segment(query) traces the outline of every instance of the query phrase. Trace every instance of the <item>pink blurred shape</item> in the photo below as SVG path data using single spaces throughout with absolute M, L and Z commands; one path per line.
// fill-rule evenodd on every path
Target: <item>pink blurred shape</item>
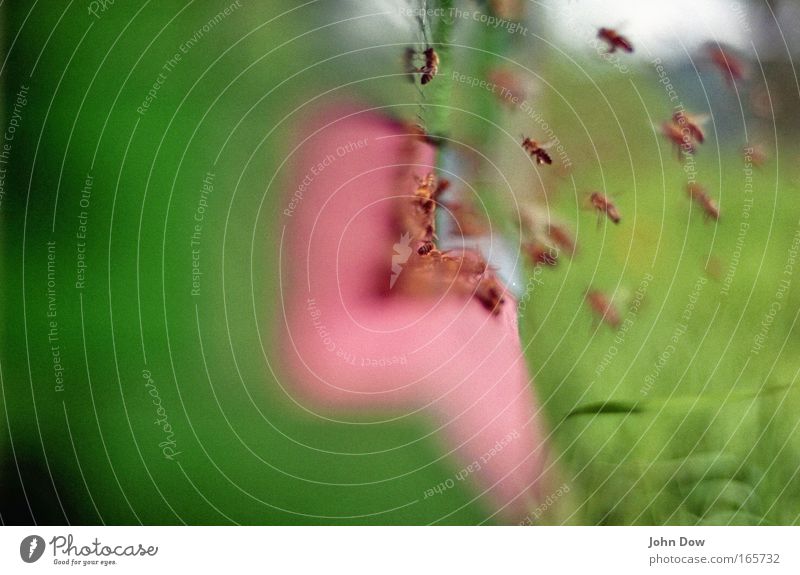
M 477 299 L 454 294 L 431 299 L 406 296 L 391 292 L 392 256 L 397 264 L 408 255 L 407 243 L 397 230 L 394 218 L 401 198 L 414 192 L 414 176 L 423 176 L 434 169 L 434 150 L 399 124 L 374 113 L 337 108 L 310 121 L 293 163 L 289 195 L 282 217 L 286 227 L 281 251 L 282 295 L 286 318 L 285 355 L 299 399 L 326 410 L 362 408 L 419 411 L 435 419 L 440 434 L 461 465 L 481 468 L 469 474 L 481 494 L 481 502 L 505 521 L 520 521 L 536 504 L 544 480 L 545 450 L 540 419 L 521 349 L 516 320 L 516 303 L 508 295 L 499 315 L 491 315 Z

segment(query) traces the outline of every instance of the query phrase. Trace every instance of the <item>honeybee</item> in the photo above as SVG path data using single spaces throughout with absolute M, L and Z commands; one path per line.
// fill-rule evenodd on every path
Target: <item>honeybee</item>
M 425 85 L 428 83 L 437 75 L 440 63 L 439 56 L 433 48 L 429 47 L 422 52 L 423 65 L 419 67 L 415 66 L 415 61 L 419 53 L 411 47 L 406 47 L 404 54 L 404 59 L 406 71 L 413 79 L 413 74 L 420 73 L 420 84 Z
M 444 179 L 438 180 L 433 173 L 429 173 L 423 178 L 416 177 L 417 187 L 415 191 L 415 199 L 419 199 L 419 204 L 425 213 L 431 212 L 434 208 L 437 198 L 449 188 L 450 184 L 449 180 Z
M 632 53 L 634 50 L 633 46 L 627 38 L 621 35 L 613 29 L 604 27 L 601 27 L 598 32 L 597 36 L 608 44 L 608 53 L 614 53 L 618 48 L 628 53 Z
M 572 235 L 565 227 L 558 224 L 549 223 L 547 233 L 549 237 L 559 249 L 572 256 L 576 251 L 576 244 Z
M 467 250 L 457 257 L 452 258 L 453 265 L 449 269 L 455 269 L 456 277 L 455 288 L 463 293 L 473 296 L 489 311 L 494 315 L 499 315 L 501 306 L 505 301 L 505 290 L 500 282 L 481 254 L 475 251 Z
M 402 275 L 397 276 L 396 291 L 415 296 L 430 296 L 443 294 L 451 290 L 464 297 L 474 297 L 494 315 L 498 315 L 505 300 L 503 287 L 480 253 L 475 251 L 465 251 L 461 254 L 440 251 L 435 244 L 435 220 L 436 198 L 444 192 L 450 184 L 446 179 L 438 180 L 432 172 L 423 177 L 416 177 L 416 187 L 413 195 L 399 204 L 399 223 L 404 232 L 402 237 L 405 244 L 417 242 L 416 256 L 407 258 Z M 409 248 L 406 257 L 414 252 Z M 398 255 L 405 255 L 395 247 Z
M 530 88 L 528 84 L 515 72 L 507 68 L 495 68 L 488 73 L 488 80 L 501 89 L 495 93 L 497 97 L 503 104 L 513 107 L 519 104 L 527 99 Z
M 398 279 L 397 288 L 398 292 L 416 296 L 434 296 L 449 292 L 466 297 L 474 297 L 489 311 L 494 315 L 498 315 L 505 300 L 505 289 L 478 252 L 467 251 L 460 255 L 443 252 L 433 247 L 426 255 L 409 260 L 402 275 Z
M 534 241 L 523 244 L 522 248 L 531 261 L 534 266 L 539 265 L 544 265 L 555 266 L 558 262 L 558 252 L 551 247 L 537 241 Z
M 502 304 L 505 302 L 504 289 L 494 275 L 487 275 L 480 280 L 475 290 L 475 296 L 488 311 L 493 315 L 497 315 L 500 313 Z
M 745 79 L 747 75 L 747 68 L 744 62 L 737 56 L 726 46 L 713 43 L 708 43 L 706 47 L 707 54 L 711 61 L 722 73 L 729 86 L 733 87 L 736 81 L 741 81 Z
M 605 214 L 614 224 L 619 224 L 621 218 L 617 209 L 613 202 L 605 195 L 599 192 L 592 192 L 589 197 L 590 204 L 598 213 L 598 226 L 599 224 L 601 214 Z
M 552 164 L 552 158 L 545 149 L 548 144 L 541 145 L 537 142 L 527 137 L 523 137 L 522 146 L 530 155 L 535 160 L 538 165 L 545 164 L 549 165 Z
M 432 241 L 426 241 L 418 248 L 417 253 L 420 255 L 427 255 L 434 249 L 434 245 Z
M 490 5 L 494 14 L 503 20 L 519 21 L 525 16 L 525 2 L 521 0 L 491 0 Z
M 705 266 L 705 271 L 708 276 L 712 279 L 718 282 L 722 280 L 723 270 L 722 264 L 718 258 L 710 255 Z
M 678 111 L 673 114 L 672 123 L 680 127 L 685 127 L 688 131 L 691 137 L 701 144 L 705 142 L 705 135 L 701 126 L 707 121 L 708 117 L 704 115 L 695 115 L 687 113 L 684 111 Z
M 718 206 L 714 200 L 710 197 L 704 187 L 696 183 L 692 182 L 687 185 L 687 193 L 692 200 L 702 208 L 706 219 L 711 218 L 718 221 L 720 217 L 720 211 Z
M 585 297 L 587 304 L 595 315 L 599 316 L 599 321 L 604 321 L 614 329 L 618 328 L 621 323 L 621 319 L 618 311 L 611 300 L 603 293 L 597 290 L 588 290 Z
M 428 47 L 423 53 L 425 60 L 424 66 L 419 70 L 422 74 L 420 80 L 421 84 L 425 85 L 431 81 L 435 77 L 438 72 L 439 64 L 440 63 L 438 55 L 432 47 Z
M 463 237 L 475 237 L 488 234 L 489 228 L 487 221 L 482 215 L 475 211 L 474 206 L 470 203 L 447 203 L 446 206 L 455 221 L 455 232 L 459 234 Z
M 743 150 L 745 161 L 750 161 L 752 165 L 758 168 L 762 167 L 766 163 L 768 156 L 764 146 L 760 144 L 755 144 L 751 146 L 746 146 Z
M 465 251 L 462 255 L 459 262 L 461 273 L 468 277 L 479 279 L 491 271 L 486 261 L 479 252 L 471 251 Z
M 696 147 L 689 135 L 689 131 L 685 135 L 680 126 L 670 120 L 666 122 L 662 123 L 661 130 L 662 134 L 674 145 L 680 159 L 680 152 L 682 151 L 687 154 L 696 154 Z
M 436 198 L 446 189 L 449 184 L 446 180 L 438 181 L 434 173 L 428 173 L 424 178 L 416 177 L 416 187 L 412 197 L 403 199 L 402 208 L 399 212 L 399 226 L 403 233 L 407 233 L 414 242 L 421 242 L 417 249 L 417 253 L 424 256 L 436 247 L 433 243 L 436 238 L 435 221 Z

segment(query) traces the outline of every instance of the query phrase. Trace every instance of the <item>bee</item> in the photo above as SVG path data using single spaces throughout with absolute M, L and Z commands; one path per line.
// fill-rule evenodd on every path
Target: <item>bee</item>
M 420 84 L 425 85 L 428 83 L 437 75 L 440 61 L 437 53 L 432 47 L 428 47 L 423 53 L 425 60 L 424 66 L 418 70 L 422 73 L 420 80 Z
M 549 165 L 552 164 L 552 158 L 545 149 L 547 145 L 541 145 L 527 137 L 523 137 L 522 146 L 530 155 L 535 160 L 538 165 L 545 164 Z
M 529 90 L 528 84 L 524 82 L 520 76 L 511 70 L 506 68 L 495 68 L 489 72 L 488 78 L 491 83 L 500 88 L 496 93 L 497 97 L 502 103 L 512 107 L 519 104 L 527 99 Z
M 729 86 L 733 87 L 736 81 L 741 81 L 745 79 L 747 75 L 747 68 L 744 62 L 727 47 L 719 44 L 709 43 L 706 47 L 707 54 L 713 65 L 720 70 Z
M 599 316 L 599 321 L 604 321 L 613 328 L 617 329 L 621 323 L 621 319 L 618 311 L 611 300 L 603 293 L 597 290 L 588 290 L 585 297 L 587 304 L 595 315 Z
M 411 239 L 422 244 L 416 249 L 419 255 L 426 255 L 435 248 L 434 241 L 436 239 L 435 220 L 436 198 L 450 185 L 447 180 L 438 181 L 434 173 L 428 173 L 424 178 L 416 177 L 416 187 L 413 195 L 409 198 L 403 198 L 402 209 L 398 212 L 400 230 L 404 233 L 408 233 Z
M 489 265 L 479 252 L 469 251 L 465 251 L 459 261 L 459 272 L 468 277 L 480 279 L 490 271 Z
M 455 228 L 454 232 L 459 234 L 463 237 L 474 237 L 486 235 L 489 231 L 489 226 L 485 218 L 475 210 L 471 203 L 448 203 L 445 205 L 455 221 Z
M 433 248 L 423 257 L 410 260 L 403 274 L 398 281 L 398 292 L 419 296 L 434 296 L 449 292 L 476 299 L 493 315 L 498 315 L 505 300 L 505 291 L 502 285 L 479 252 L 467 251 L 460 255 L 443 252 Z
M 526 3 L 521 0 L 491 0 L 490 4 L 493 14 L 494 14 L 503 20 L 518 21 L 524 17 L 525 13 L 525 5 Z
M 475 296 L 486 309 L 493 315 L 497 315 L 500 313 L 502 304 L 505 302 L 504 290 L 502 286 L 494 275 L 485 275 L 479 282 L 474 292 Z
M 539 265 L 544 265 L 555 266 L 558 262 L 558 254 L 556 250 L 549 246 L 537 241 L 534 241 L 523 244 L 522 248 L 531 261 L 534 266 Z
M 404 60 L 406 72 L 413 78 L 413 74 L 421 73 L 420 82 L 422 85 L 426 85 L 437 75 L 440 63 L 439 56 L 433 48 L 429 47 L 422 52 L 421 57 L 423 60 L 423 65 L 419 67 L 415 66 L 415 61 L 420 55 L 417 51 L 410 47 L 406 47 L 404 54 Z
M 599 192 L 592 192 L 589 197 L 590 204 L 598 213 L 598 226 L 599 224 L 601 214 L 605 214 L 614 224 L 619 224 L 621 218 L 616 207 L 610 199 L 605 195 Z
M 703 187 L 696 183 L 691 182 L 687 186 L 687 193 L 691 199 L 703 209 L 706 219 L 711 218 L 718 221 L 720 217 L 720 211 L 718 206 L 715 201 L 711 198 Z
M 722 280 L 723 270 L 722 264 L 719 259 L 714 256 L 709 256 L 704 269 L 707 275 L 712 279 L 718 282 Z
M 563 226 L 552 223 L 548 225 L 547 235 L 559 249 L 573 256 L 576 251 L 576 245 L 575 240 L 570 232 Z
M 463 297 L 474 297 L 493 315 L 498 315 L 505 300 L 504 288 L 479 252 L 467 250 L 460 254 L 438 250 L 435 244 L 435 222 L 436 198 L 448 188 L 449 182 L 443 179 L 439 181 L 432 172 L 423 177 L 416 177 L 416 187 L 413 195 L 399 204 L 399 224 L 405 231 L 402 238 L 406 245 L 413 239 L 417 242 L 416 256 L 409 259 L 403 268 L 404 273 L 397 278 L 396 292 L 419 296 L 431 296 L 446 293 L 452 289 Z M 395 247 L 398 256 L 404 254 Z M 408 255 L 414 253 L 409 249 Z
M 767 152 L 762 144 L 747 145 L 743 150 L 745 162 L 750 161 L 754 167 L 760 168 L 765 164 L 768 158 Z
M 432 241 L 426 241 L 418 248 L 417 253 L 422 256 L 427 255 L 434 250 L 434 245 Z
M 618 48 L 628 53 L 632 53 L 634 50 L 633 46 L 627 38 L 621 35 L 613 29 L 609 28 L 601 27 L 598 32 L 598 38 L 604 41 L 608 44 L 608 53 L 614 53 Z
M 505 290 L 493 271 L 479 252 L 469 250 L 459 256 L 451 258 L 456 267 L 456 286 L 458 290 L 474 297 L 493 315 L 499 315 L 501 306 L 505 301 Z
M 438 180 L 433 173 L 429 173 L 423 178 L 416 177 L 417 187 L 415 191 L 415 200 L 417 200 L 419 205 L 425 213 L 429 213 L 433 211 L 437 198 L 447 190 L 450 186 L 449 180 L 444 179 Z
M 762 85 L 755 85 L 750 91 L 750 108 L 755 116 L 762 119 L 769 120 L 774 116 L 779 114 L 783 107 L 781 99 L 775 91 L 771 91 Z
M 704 143 L 705 139 L 705 135 L 702 129 L 702 124 L 706 122 L 708 118 L 704 115 L 697 115 L 689 114 L 683 111 L 676 111 L 672 117 L 672 123 L 687 130 L 690 136 L 700 144 Z
M 679 125 L 671 121 L 667 121 L 662 124 L 661 129 L 662 134 L 674 145 L 678 153 L 679 159 L 681 151 L 687 154 L 696 154 L 696 147 L 689 135 L 688 130 L 685 135 L 684 132 Z

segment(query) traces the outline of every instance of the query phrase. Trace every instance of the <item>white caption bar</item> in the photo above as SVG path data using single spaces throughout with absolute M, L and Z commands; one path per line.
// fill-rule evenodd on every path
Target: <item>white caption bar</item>
M 0 573 L 172 573 L 194 567 L 206 572 L 238 573 L 256 571 L 265 573 L 400 574 L 466 572 L 507 573 L 513 572 L 542 573 L 562 572 L 566 568 L 618 573 L 700 573 L 711 572 L 800 573 L 800 527 L 617 527 L 601 528 L 579 527 L 226 527 L 4 527 L 0 529 Z

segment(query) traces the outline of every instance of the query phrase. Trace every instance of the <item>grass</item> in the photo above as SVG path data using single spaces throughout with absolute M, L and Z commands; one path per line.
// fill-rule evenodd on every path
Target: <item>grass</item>
M 568 475 L 577 485 L 572 519 L 582 523 L 734 523 L 795 524 L 800 510 L 795 479 L 798 471 L 797 386 L 797 363 L 793 362 L 799 292 L 781 288 L 790 248 L 800 225 L 796 182 L 781 168 L 797 154 L 793 142 L 782 143 L 768 165 L 754 171 L 751 204 L 744 186 L 744 161 L 730 138 L 721 143 L 717 159 L 714 140 L 705 145 L 697 157 L 698 177 L 721 202 L 721 222 L 708 222 L 685 195 L 685 176 L 664 142 L 652 133 L 651 118 L 669 117 L 645 69 L 629 80 L 600 82 L 597 89 L 626 112 L 618 125 L 600 111 L 592 117 L 593 134 L 599 134 L 601 156 L 575 170 L 580 182 L 607 182 L 606 192 L 615 195 L 624 221 L 617 227 L 605 222 L 597 229 L 593 214 L 578 214 L 579 199 L 562 193 L 554 202 L 557 213 L 573 215 L 581 250 L 576 258 L 547 273 L 522 324 L 523 340 L 530 343 L 528 357 Z M 620 295 L 615 300 L 627 322 L 618 330 L 594 323 L 581 300 L 589 285 Z M 570 103 L 578 112 L 597 106 L 596 93 L 572 89 Z M 762 324 L 775 301 L 781 308 L 765 331 Z M 753 346 L 759 333 L 766 337 L 762 350 Z M 632 141 L 631 154 L 613 154 Z M 723 124 L 731 120 L 720 115 L 715 119 Z M 645 280 L 642 298 L 635 296 Z
M 366 19 L 387 46 L 348 54 L 372 41 L 364 22 L 346 20 L 309 36 L 297 35 L 330 22 L 330 13 L 301 9 L 285 17 L 270 3 L 243 6 L 183 58 L 144 117 L 135 112 L 166 59 L 215 13 L 206 6 L 167 3 L 140 9 L 116 4 L 76 47 L 88 25 L 83 7 L 68 10 L 38 64 L 3 206 L 4 325 L 2 335 L 3 520 L 31 522 L 26 496 L 38 523 L 117 523 L 430 523 L 458 508 L 444 523 L 482 522 L 487 512 L 466 484 L 425 500 L 424 491 L 453 476 L 460 465 L 446 459 L 424 420 L 403 420 L 371 428 L 327 422 L 296 407 L 280 387 L 277 323 L 277 214 L 282 204 L 281 180 L 296 121 L 309 110 L 352 94 L 412 119 L 418 108 L 418 92 L 399 77 L 386 77 L 401 64 L 395 48 L 415 39 L 376 16 Z M 544 274 L 520 323 L 521 334 L 568 493 L 541 518 L 556 523 L 797 523 L 800 510 L 796 332 L 797 288 L 788 291 L 757 355 L 749 350 L 775 297 L 800 216 L 797 183 L 785 167 L 798 155 L 795 143 L 783 141 L 768 165 L 756 172 L 747 232 L 737 261 L 735 251 L 744 209 L 741 145 L 722 83 L 708 90 L 726 100 L 715 119 L 725 131 L 705 144 L 697 159 L 699 177 L 723 207 L 720 223 L 706 222 L 685 196 L 682 168 L 651 126 L 671 112 L 649 68 L 625 77 L 591 60 L 572 63 L 532 39 L 463 27 L 453 41 L 508 53 L 542 76 L 534 102 L 556 128 L 575 166 L 571 176 L 535 175 L 518 149 L 518 131 L 537 127 L 503 110 L 487 91 L 453 84 L 449 135 L 486 153 L 518 191 L 541 188 L 549 210 L 577 229 L 580 254 Z M 5 101 L 19 89 L 9 78 L 26 78 L 62 10 L 39 2 L 10 56 Z M 46 244 L 57 241 L 58 319 L 67 389 L 55 392 L 47 334 Z M 605 290 L 626 315 L 646 274 L 653 275 L 624 335 L 594 323 L 582 300 L 588 286 Z M 89 171 L 95 180 L 90 210 L 87 288 L 73 288 L 74 236 L 81 188 Z M 209 170 L 216 176 L 202 235 L 203 295 L 191 296 L 191 236 L 202 180 Z M 182 454 L 176 463 L 161 456 L 162 432 L 142 377 L 145 367 L 152 373 Z M 453 48 L 436 81 L 451 82 L 450 73 L 486 74 L 494 56 L 481 50 Z M 615 197 L 624 218 L 619 226 L 602 223 L 581 208 L 584 191 L 601 187 Z M 504 210 L 508 198 L 495 173 L 472 174 L 499 227 L 514 230 Z M 682 322 L 688 326 L 645 395 L 646 380 Z M 29 8 L 4 6 L 10 32 L 21 26 Z M 700 278 L 706 278 L 688 321 L 681 320 Z M 60 191 L 56 229 L 51 229 L 56 190 Z M 727 271 L 736 271 L 726 295 L 722 294 Z M 720 268 L 716 280 L 704 267 Z

